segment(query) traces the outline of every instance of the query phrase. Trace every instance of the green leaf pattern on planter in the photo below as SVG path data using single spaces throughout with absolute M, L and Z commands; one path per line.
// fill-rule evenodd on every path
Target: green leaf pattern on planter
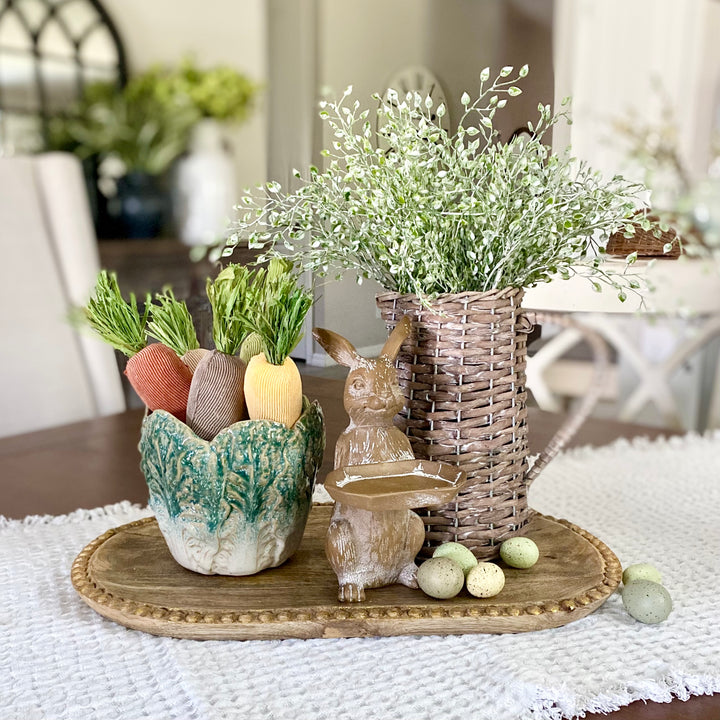
M 303 414 L 292 429 L 270 421 L 241 421 L 223 430 L 210 442 L 200 439 L 183 423 L 165 411 L 156 411 L 144 419 L 140 443 L 141 465 L 150 493 L 149 506 L 153 511 L 173 557 L 186 568 L 206 574 L 246 575 L 279 565 L 292 555 L 299 545 L 310 508 L 316 473 L 322 459 L 325 441 L 321 407 L 304 399 Z

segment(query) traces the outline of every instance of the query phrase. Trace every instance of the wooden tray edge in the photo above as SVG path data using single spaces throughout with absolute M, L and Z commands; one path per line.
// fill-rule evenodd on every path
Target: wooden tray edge
M 121 530 L 142 526 L 155 521 L 153 516 L 111 529 L 88 544 L 76 557 L 71 568 L 71 579 L 73 586 L 85 603 L 101 615 L 124 626 L 157 635 L 194 639 L 248 639 L 325 638 L 409 635 L 494 634 L 513 633 L 558 627 L 587 616 L 603 604 L 619 585 L 622 572 L 621 564 L 612 551 L 596 537 L 566 520 L 536 513 L 547 520 L 561 524 L 584 539 L 596 548 L 604 563 L 603 582 L 579 595 L 548 603 L 502 605 L 484 604 L 470 607 L 449 601 L 427 608 L 400 606 L 366 607 L 361 604 L 338 607 L 328 606 L 302 610 L 280 608 L 260 611 L 203 613 L 126 600 L 115 596 L 93 582 L 89 574 L 89 563 L 94 552 L 108 539 Z

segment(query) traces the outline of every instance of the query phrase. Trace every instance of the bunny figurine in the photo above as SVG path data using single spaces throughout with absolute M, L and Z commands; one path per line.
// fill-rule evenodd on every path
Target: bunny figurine
M 407 316 L 394 328 L 377 359 L 362 358 L 348 340 L 334 332 L 317 328 L 312 331 L 315 339 L 337 363 L 350 368 L 344 391 L 344 405 L 351 422 L 336 442 L 334 469 L 363 464 L 414 459 L 409 439 L 393 423 L 393 419 L 403 406 L 403 397 L 398 384 L 394 361 L 402 343 L 411 331 L 411 320 Z M 357 602 L 365 599 L 365 589 L 400 583 L 410 587 L 417 587 L 415 558 L 424 541 L 424 526 L 420 517 L 409 509 L 367 510 L 337 501 L 326 538 L 326 555 L 339 580 L 339 601 Z

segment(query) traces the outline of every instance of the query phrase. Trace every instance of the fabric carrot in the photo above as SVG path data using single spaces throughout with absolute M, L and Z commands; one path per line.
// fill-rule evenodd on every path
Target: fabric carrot
M 216 349 L 203 357 L 198 364 L 192 379 L 187 407 L 187 423 L 199 437 L 210 441 L 221 430 L 246 417 L 243 385 L 246 364 L 235 355 L 249 331 L 239 317 L 247 313 L 250 297 L 250 289 L 253 273 L 243 266 L 231 263 L 213 281 L 208 279 L 206 289 L 213 313 L 213 338 Z
M 150 410 L 165 410 L 184 422 L 186 418 L 186 409 L 192 377 L 190 370 L 172 349 L 161 343 L 153 343 L 148 345 L 128 360 L 125 371 L 126 376 L 140 398 Z
M 247 364 L 256 355 L 260 354 L 263 350 L 263 344 L 262 339 L 259 334 L 255 332 L 251 332 L 243 342 L 238 356 Z
M 130 294 L 130 302 L 125 302 L 118 285 L 116 275 L 103 270 L 99 273 L 94 292 L 83 312 L 84 320 L 101 338 L 128 357 L 125 374 L 137 394 L 150 410 L 165 410 L 185 421 L 186 407 L 192 375 L 174 351 L 164 344 L 147 344 L 146 329 L 151 303 L 150 294 L 146 296 L 144 313 L 140 314 L 134 294 Z
M 248 325 L 262 340 L 263 352 L 253 357 L 248 364 L 244 384 L 245 398 L 250 418 L 276 421 L 292 427 L 302 413 L 302 385 L 299 372 L 290 354 L 301 339 L 304 320 L 313 302 L 313 296 L 311 292 L 299 286 L 295 276 L 286 271 L 281 276 L 266 279 L 264 288 L 255 294 L 261 298 L 253 316 L 245 318 Z
M 204 348 L 190 349 L 184 354 L 182 356 L 182 361 L 190 370 L 194 374 L 198 365 L 201 361 L 210 351 L 210 350 Z
M 265 353 L 261 353 L 251 358 L 246 369 L 244 391 L 250 419 L 264 419 L 282 423 L 291 428 L 301 415 L 302 409 L 302 383 L 300 374 L 293 360 L 288 356 L 278 365 L 267 360 Z
M 243 387 L 246 365 L 236 357 L 211 349 L 200 361 L 194 373 L 187 404 L 188 424 L 199 437 L 210 441 L 221 430 L 246 417 Z

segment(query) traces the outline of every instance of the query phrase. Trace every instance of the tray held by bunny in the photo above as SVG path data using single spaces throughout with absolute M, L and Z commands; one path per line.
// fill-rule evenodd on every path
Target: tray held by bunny
M 344 391 L 344 405 L 351 421 L 336 443 L 333 471 L 325 481 L 326 490 L 336 502 L 326 538 L 326 555 L 339 580 L 338 599 L 343 602 L 358 602 L 365 599 L 365 590 L 397 583 L 417 588 L 415 557 L 424 543 L 425 531 L 423 520 L 410 508 L 443 505 L 453 500 L 465 479 L 465 473 L 442 463 L 416 460 L 407 436 L 393 424 L 393 419 L 403 406 L 403 397 L 399 387 L 394 361 L 403 342 L 412 332 L 411 320 L 405 317 L 394 329 L 377 358 L 363 358 L 347 339 L 331 331 L 315 328 L 313 336 L 335 361 L 349 369 Z

